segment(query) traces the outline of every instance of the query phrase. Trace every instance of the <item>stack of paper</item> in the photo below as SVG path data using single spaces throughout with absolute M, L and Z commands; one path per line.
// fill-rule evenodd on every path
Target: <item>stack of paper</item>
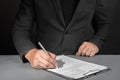
M 49 69 L 47 70 L 61 75 L 67 77 L 74 79 L 77 79 L 85 77 L 95 73 L 97 73 L 104 70 L 109 69 L 105 66 L 104 66 L 88 62 L 72 58 L 67 56 L 62 55 L 58 56 L 56 57 L 58 58 L 56 58 L 58 62 L 58 70 L 57 68 L 55 69 Z

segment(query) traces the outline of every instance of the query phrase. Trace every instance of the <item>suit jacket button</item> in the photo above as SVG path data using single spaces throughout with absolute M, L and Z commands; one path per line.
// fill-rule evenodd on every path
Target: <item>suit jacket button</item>
M 66 31 L 63 33 L 67 34 L 69 32 Z

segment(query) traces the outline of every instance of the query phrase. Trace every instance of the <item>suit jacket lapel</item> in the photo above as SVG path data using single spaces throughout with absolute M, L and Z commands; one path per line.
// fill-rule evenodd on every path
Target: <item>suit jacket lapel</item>
M 61 7 L 60 2 L 59 0 L 51 0 L 53 4 L 58 15 L 58 16 L 64 25 L 65 27 L 65 23 L 62 11 Z
M 65 31 L 67 31 L 68 30 L 70 26 L 78 15 L 80 15 L 80 13 L 82 10 L 84 4 L 81 4 L 85 1 L 83 0 L 79 0 L 79 2 L 73 15 L 72 18 L 68 24 L 66 28 L 66 26 L 63 15 L 61 6 L 59 0 L 51 0 L 53 4 L 58 15 L 58 16 L 64 25 L 65 27 Z

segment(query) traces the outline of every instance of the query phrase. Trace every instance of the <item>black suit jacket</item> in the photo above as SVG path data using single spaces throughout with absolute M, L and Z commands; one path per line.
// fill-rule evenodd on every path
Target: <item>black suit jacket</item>
M 73 15 L 71 20 L 67 26 L 66 27 L 65 22 L 63 16 L 62 11 L 59 0 L 21 0 L 20 8 L 18 12 L 16 20 L 13 31 L 13 38 L 15 46 L 22 58 L 25 58 L 23 57 L 30 49 L 37 48 L 36 44 L 39 40 L 47 50 L 52 52 L 56 54 L 75 54 L 77 51 L 79 47 L 84 41 L 88 41 L 92 42 L 98 46 L 100 48 L 103 44 L 104 40 L 106 39 L 108 32 L 108 18 L 106 14 L 105 6 L 103 2 L 105 0 L 80 0 L 74 14 Z M 93 28 L 93 21 L 95 22 L 95 26 Z M 32 32 L 33 34 L 31 38 L 31 36 Z

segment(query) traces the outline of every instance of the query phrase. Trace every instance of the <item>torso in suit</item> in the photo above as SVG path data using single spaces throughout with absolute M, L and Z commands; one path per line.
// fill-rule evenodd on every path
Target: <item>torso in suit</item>
M 14 43 L 17 49 L 22 58 L 29 50 L 33 48 L 37 48 L 37 46 L 35 44 L 40 41 L 47 50 L 57 54 L 75 54 L 81 44 L 85 41 L 89 41 L 95 44 L 100 48 L 103 44 L 103 43 L 107 36 L 108 32 L 108 18 L 106 14 L 105 6 L 103 2 L 105 0 L 79 0 L 79 1 L 71 19 L 67 25 L 66 24 L 63 15 L 61 7 L 60 2 L 59 0 L 21 0 L 20 8 L 18 12 L 16 22 L 14 26 L 13 33 L 13 37 Z M 95 26 L 93 27 L 92 23 L 95 19 Z M 32 32 L 35 34 L 31 36 L 31 32 Z M 96 27 L 96 31 L 95 29 Z M 33 39 L 34 37 L 34 41 Z

